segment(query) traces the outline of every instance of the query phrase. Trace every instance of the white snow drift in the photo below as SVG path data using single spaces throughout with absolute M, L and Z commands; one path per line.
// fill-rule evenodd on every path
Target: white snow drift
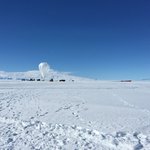
M 0 118 L 0 148 L 3 149 L 9 149 L 20 150 L 18 149 L 27 150 L 32 149 L 39 150 L 64 149 L 68 149 L 68 150 L 72 149 L 77 150 L 77 149 L 81 150 L 90 149 L 111 150 L 109 149 L 116 150 L 131 150 L 150 149 L 150 136 L 146 136 L 140 133 L 136 133 L 136 132 L 131 135 L 131 134 L 123 132 L 117 132 L 113 134 L 107 134 L 101 133 L 95 130 L 83 129 L 85 128 L 74 126 L 75 125 L 69 126 L 68 126 L 60 124 L 50 124 L 48 125 L 42 122 L 31 120 L 27 122 L 12 120 L 4 118 Z

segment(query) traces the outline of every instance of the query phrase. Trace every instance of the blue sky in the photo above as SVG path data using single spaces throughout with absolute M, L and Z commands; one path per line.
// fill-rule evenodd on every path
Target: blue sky
M 71 72 L 76 75 L 102 79 L 135 79 L 150 78 L 150 0 L 70 0 L 12 0 L 1 0 L 0 3 L 0 70 L 11 71 L 24 71 L 37 69 L 38 64 L 42 61 L 47 61 L 51 66 L 53 68 L 57 70 Z

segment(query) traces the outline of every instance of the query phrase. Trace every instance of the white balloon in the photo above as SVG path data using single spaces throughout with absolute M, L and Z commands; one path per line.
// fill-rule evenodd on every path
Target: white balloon
M 39 70 L 43 79 L 45 79 L 46 76 L 50 69 L 50 68 L 47 62 L 41 62 L 39 65 Z

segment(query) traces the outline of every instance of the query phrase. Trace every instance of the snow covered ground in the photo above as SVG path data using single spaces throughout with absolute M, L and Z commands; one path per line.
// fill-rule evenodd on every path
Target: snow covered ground
M 47 82 L 49 81 L 42 82 L 0 81 L 0 149 L 5 150 L 28 150 L 32 149 L 41 150 L 65 149 L 70 150 L 74 149 L 79 150 L 91 149 L 102 150 L 150 150 L 150 81 L 136 81 L 129 83 L 124 83 L 112 81 L 101 81 L 67 82 L 63 83 L 55 82 Z

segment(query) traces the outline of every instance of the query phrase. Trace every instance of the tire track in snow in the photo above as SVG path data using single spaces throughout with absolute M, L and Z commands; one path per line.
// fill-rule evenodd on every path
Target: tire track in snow
M 112 95 L 118 99 L 116 100 L 118 100 L 122 103 L 124 104 L 122 105 L 132 108 L 143 111 L 144 112 L 145 112 L 150 115 L 150 111 L 146 109 L 142 108 L 139 107 L 133 104 L 129 103 L 126 99 L 119 95 L 114 93 L 113 91 Z
M 123 98 L 120 96 L 114 93 L 112 93 L 113 96 L 117 98 L 117 100 L 118 100 L 124 104 L 124 106 L 126 106 L 134 109 L 139 110 L 145 113 L 149 116 L 150 116 L 150 111 L 146 109 L 144 109 L 129 103 L 130 102 L 126 102 L 128 101 L 124 99 L 126 98 Z M 145 132 L 146 130 L 150 131 L 150 123 L 145 126 L 143 126 L 141 127 L 136 129 L 137 131 L 141 131 Z
M 124 104 L 124 106 L 126 106 L 134 109 L 139 110 L 145 113 L 149 116 L 150 116 L 150 111 L 146 109 L 141 108 L 132 104 L 128 102 L 126 102 L 128 101 L 124 99 L 126 98 L 123 98 L 117 94 L 116 95 L 113 91 L 112 95 L 118 99 L 116 100 L 118 100 Z M 143 131 L 143 132 L 147 130 L 149 130 L 150 132 L 150 123 L 145 126 L 143 126 L 139 128 L 137 128 L 137 131 Z
M 131 104 L 128 102 L 123 98 L 117 94 L 115 94 L 114 92 L 112 93 L 113 97 L 116 97 L 118 101 L 119 100 L 122 104 L 123 102 L 123 105 L 131 108 L 136 108 L 137 110 L 137 107 L 135 105 Z

